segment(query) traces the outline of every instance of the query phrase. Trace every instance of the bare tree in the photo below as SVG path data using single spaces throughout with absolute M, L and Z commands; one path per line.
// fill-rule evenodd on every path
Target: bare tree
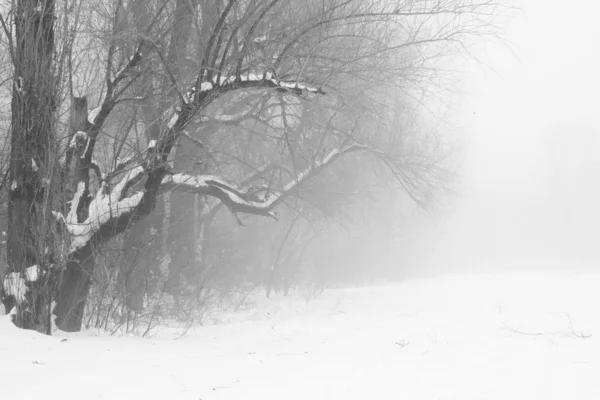
M 56 151 L 56 135 L 54 127 L 54 115 L 57 104 L 56 79 L 53 61 L 55 54 L 54 31 L 55 1 L 18 1 L 14 10 L 14 41 L 9 44 L 14 67 L 13 91 L 11 109 L 12 113 L 10 167 L 9 174 L 10 187 L 8 201 L 7 274 L 4 280 L 5 307 L 8 311 L 16 305 L 16 323 L 24 328 L 37 329 L 45 333 L 50 333 L 50 303 L 54 274 L 50 271 L 54 268 L 53 252 L 55 248 L 55 224 L 52 212 L 54 194 L 52 188 L 53 181 L 57 178 Z M 11 35 L 6 25 L 3 21 L 4 33 Z
M 4 302 L 8 309 L 15 307 L 17 325 L 49 332 L 48 311 L 52 296 L 38 294 L 49 292 L 57 269 L 61 275 L 54 313 L 60 330 L 79 331 L 94 268 L 96 249 L 151 215 L 166 192 L 192 194 L 217 200 L 232 212 L 276 218 L 275 208 L 344 158 L 361 154 L 382 161 L 414 199 L 424 205 L 436 195 L 445 179 L 444 156 L 437 143 L 390 134 L 395 130 L 388 129 L 388 147 L 374 147 L 378 142 L 369 122 L 385 118 L 387 96 L 414 96 L 414 89 L 423 89 L 439 75 L 439 59 L 465 49 L 470 38 L 496 32 L 491 23 L 501 4 L 488 0 L 413 0 L 409 1 L 307 0 L 146 1 L 132 0 L 66 2 L 58 15 L 52 0 L 18 0 L 11 14 L 15 29 L 14 33 L 3 23 L 11 47 L 14 72 L 11 179 L 17 186 L 11 193 L 8 263 L 11 271 L 4 277 Z M 196 168 L 177 157 L 208 157 L 207 143 L 229 142 L 229 153 L 237 154 L 244 144 L 250 149 L 238 163 L 224 157 L 210 169 Z M 62 100 L 55 87 L 67 70 L 72 88 L 86 88 L 97 95 Z M 70 120 L 66 142 L 57 137 L 58 110 L 70 109 Z M 57 174 L 57 154 L 62 145 L 66 151 L 62 170 Z M 258 144 L 240 140 L 240 133 L 264 138 Z M 61 44 L 54 45 L 53 30 L 61 26 Z M 170 200 L 182 208 L 190 197 L 179 196 Z M 65 233 L 66 249 L 61 251 L 59 230 Z M 152 109 L 144 118 L 137 115 L 142 108 Z M 72 50 L 64 58 L 56 48 Z M 88 112 L 88 101 L 99 105 Z M 138 7 L 146 8 L 143 19 Z

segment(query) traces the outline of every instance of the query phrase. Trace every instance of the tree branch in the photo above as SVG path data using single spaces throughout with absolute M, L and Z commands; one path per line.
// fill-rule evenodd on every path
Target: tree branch
M 259 191 L 267 193 L 264 187 L 251 187 L 245 190 L 218 177 L 208 175 L 192 176 L 185 174 L 166 175 L 162 182 L 163 188 L 167 190 L 178 190 L 216 197 L 233 212 L 237 212 L 274 217 L 272 210 L 279 204 L 291 195 L 312 178 L 335 162 L 339 158 L 344 155 L 359 150 L 365 150 L 365 146 L 358 144 L 352 144 L 342 150 L 338 148 L 332 150 L 323 158 L 298 174 L 296 178 L 286 184 L 281 191 L 262 196 L 258 195 Z

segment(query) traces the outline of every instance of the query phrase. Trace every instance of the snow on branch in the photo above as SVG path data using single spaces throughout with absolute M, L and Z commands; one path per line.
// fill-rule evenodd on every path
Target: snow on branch
M 163 179 L 162 184 L 165 189 L 179 190 L 216 197 L 233 212 L 240 212 L 274 217 L 272 210 L 303 184 L 333 163 L 343 155 L 358 150 L 366 149 L 365 145 L 353 144 L 342 149 L 335 148 L 323 157 L 320 161 L 316 161 L 310 166 L 298 174 L 296 178 L 286 184 L 281 191 L 269 193 L 264 187 L 251 187 L 247 189 L 241 189 L 235 185 L 220 178 L 210 175 L 192 176 L 185 174 L 178 174 L 168 175 Z M 261 192 L 265 194 L 259 196 Z
M 278 80 L 273 73 L 267 71 L 261 74 L 252 72 L 247 72 L 243 74 L 226 77 L 219 75 L 212 78 L 210 82 L 202 82 L 196 85 L 191 91 L 190 95 L 195 94 L 193 103 L 199 104 L 209 95 L 221 93 L 239 89 L 250 88 L 273 88 L 281 92 L 289 92 L 300 95 L 306 92 L 324 95 L 325 93 L 321 87 L 315 87 L 297 82 Z M 196 87 L 200 87 L 200 91 L 197 91 Z
M 163 116 L 163 121 L 165 122 L 166 132 L 162 132 L 161 138 L 152 144 L 157 153 L 169 152 L 186 126 L 198 112 L 219 97 L 237 90 L 252 89 L 273 88 L 280 92 L 289 93 L 299 96 L 305 93 L 309 93 L 325 95 L 325 91 L 319 88 L 297 82 L 278 80 L 272 72 L 265 71 L 261 74 L 249 72 L 243 74 L 226 77 L 217 76 L 210 78 L 210 82 L 201 82 L 206 76 L 198 77 L 196 84 L 184 95 L 181 103 L 168 109 Z
M 275 207 L 297 191 L 304 184 L 332 164 L 339 158 L 346 154 L 357 151 L 364 151 L 374 156 L 386 164 L 410 197 L 420 206 L 425 207 L 426 199 L 432 196 L 433 188 L 440 183 L 439 173 L 436 165 L 416 166 L 408 160 L 396 159 L 382 151 L 360 143 L 354 143 L 347 146 L 335 148 L 298 174 L 278 191 L 261 186 L 252 186 L 244 188 L 218 177 L 209 175 L 193 176 L 185 174 L 166 175 L 161 184 L 162 189 L 184 191 L 211 196 L 217 198 L 233 212 L 238 212 L 275 217 L 272 212 Z
M 86 245 L 93 235 L 100 230 L 101 227 L 113 218 L 117 218 L 125 214 L 134 210 L 140 203 L 144 194 L 143 192 L 138 192 L 129 197 L 124 197 L 127 189 L 134 182 L 143 174 L 144 170 L 141 166 L 129 170 L 125 175 L 114 187 L 109 194 L 106 182 L 103 182 L 95 197 L 91 202 L 89 206 L 88 218 L 82 222 L 77 222 L 77 209 L 82 196 L 84 192 L 84 182 L 79 182 L 77 190 L 71 203 L 70 210 L 65 221 L 67 229 L 70 233 L 71 239 L 70 251 L 71 253 Z

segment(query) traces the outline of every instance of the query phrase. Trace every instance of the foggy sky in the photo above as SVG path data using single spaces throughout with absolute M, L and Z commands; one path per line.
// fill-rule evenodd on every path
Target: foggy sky
M 596 20 L 600 6 L 591 1 L 528 0 L 524 2 L 522 12 L 510 24 L 504 44 L 498 41 L 489 45 L 478 55 L 485 65 L 472 61 L 471 72 L 465 85 L 465 99 L 457 119 L 463 127 L 463 138 L 465 145 L 464 188 L 453 214 L 440 219 L 433 234 L 428 263 L 437 266 L 455 265 L 462 269 L 486 269 L 486 264 L 503 268 L 542 267 L 576 268 L 600 258 L 600 122 L 597 118 L 599 103 L 595 96 L 600 90 L 600 50 L 598 46 L 600 27 Z

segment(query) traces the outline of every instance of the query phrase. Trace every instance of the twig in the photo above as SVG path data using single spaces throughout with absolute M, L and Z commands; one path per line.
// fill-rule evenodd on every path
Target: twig
M 593 335 L 589 334 L 590 335 L 586 334 L 582 331 L 576 331 L 574 328 L 572 320 L 569 314 L 565 313 L 566 316 L 569 322 L 570 333 L 565 334 L 565 336 L 570 337 L 568 336 L 573 336 L 577 338 L 584 339 L 590 338 Z
M 529 336 L 543 336 L 543 333 L 537 332 L 524 332 L 510 327 L 503 323 L 503 326 L 507 329 L 513 333 Z

